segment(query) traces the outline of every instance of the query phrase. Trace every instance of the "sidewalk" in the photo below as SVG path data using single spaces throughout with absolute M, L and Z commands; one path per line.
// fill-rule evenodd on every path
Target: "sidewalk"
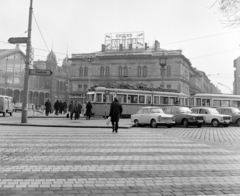
M 107 126 L 106 124 L 106 120 L 102 117 L 92 117 L 91 120 L 86 120 L 86 118 L 82 116 L 77 120 L 71 120 L 70 118 L 66 118 L 66 114 L 62 115 L 61 114 L 57 116 L 53 114 L 48 115 L 50 116 L 44 116 L 46 115 L 40 113 L 38 114 L 34 113 L 34 116 L 32 111 L 28 112 L 28 118 L 27 123 L 21 123 L 21 112 L 14 112 L 12 118 L 8 115 L 5 117 L 0 116 L 0 125 L 19 126 L 29 126 L 50 127 L 62 127 L 83 128 L 111 128 L 111 124 Z M 122 128 L 127 129 L 132 127 L 134 123 L 131 123 L 131 119 L 120 119 L 119 124 L 119 128 Z

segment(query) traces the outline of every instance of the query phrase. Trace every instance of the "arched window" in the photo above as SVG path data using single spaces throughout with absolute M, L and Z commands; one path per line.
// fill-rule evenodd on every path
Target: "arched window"
M 109 77 L 109 67 L 106 67 L 106 76 Z
M 137 71 L 137 76 L 140 77 L 141 77 L 142 74 L 142 70 L 141 66 L 138 66 Z
M 143 76 L 146 77 L 147 77 L 147 67 L 145 65 L 143 68 Z
M 83 68 L 81 66 L 79 69 L 79 76 L 83 76 Z
M 104 76 L 104 67 L 101 67 L 100 70 L 100 76 Z
M 120 65 L 119 70 L 118 74 L 120 78 L 121 76 L 122 78 L 122 67 Z
M 128 67 L 126 65 L 124 68 L 124 76 L 128 76 Z
M 57 90 L 60 90 L 60 82 L 61 81 L 57 80 Z
M 167 67 L 167 76 L 170 76 L 171 74 L 171 66 L 169 64 Z
M 86 66 L 84 69 L 84 76 L 88 76 L 88 68 Z

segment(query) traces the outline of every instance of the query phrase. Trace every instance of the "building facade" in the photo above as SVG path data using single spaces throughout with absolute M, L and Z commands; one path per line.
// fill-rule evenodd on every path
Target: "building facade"
M 233 94 L 238 95 L 240 95 L 240 57 L 238 57 L 238 58 L 234 60 L 234 68 L 235 68 L 234 72 L 234 76 L 233 89 Z
M 155 41 L 155 45 L 152 47 L 138 48 L 126 48 L 124 49 L 120 47 L 113 50 L 104 50 L 105 46 L 102 46 L 102 51 L 93 53 L 72 54 L 71 61 L 71 73 L 70 80 L 71 86 L 70 95 L 74 97 L 75 96 L 83 99 L 90 86 L 110 83 L 108 84 L 124 83 L 129 84 L 134 86 L 143 85 L 150 87 L 160 87 L 172 89 L 175 89 L 188 95 L 198 93 L 212 93 L 221 92 L 210 81 L 204 72 L 199 71 L 195 68 L 193 68 L 191 62 L 183 55 L 181 50 L 164 50 L 159 47 L 158 41 Z M 167 59 L 164 68 L 161 67 L 160 62 L 163 57 Z

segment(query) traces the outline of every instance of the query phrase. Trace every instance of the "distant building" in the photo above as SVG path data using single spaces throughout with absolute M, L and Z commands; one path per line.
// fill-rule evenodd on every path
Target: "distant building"
M 114 41 L 109 40 L 105 41 L 105 45 L 102 45 L 102 51 L 90 53 L 72 54 L 71 59 L 71 74 L 70 78 L 71 86 L 70 96 L 84 99 L 89 87 L 97 84 L 110 83 L 108 84 L 125 83 L 136 86 L 144 84 L 145 86 L 154 87 L 159 87 L 175 89 L 188 95 L 198 93 L 212 93 L 219 92 L 219 89 L 212 84 L 204 72 L 198 70 L 192 67 L 191 62 L 183 55 L 181 50 L 167 50 L 160 48 L 160 44 L 156 39 L 154 46 L 149 46 L 141 42 L 135 40 L 134 35 L 130 36 L 132 34 L 127 32 L 126 36 L 129 36 L 134 40 L 128 43 L 140 43 L 135 45 L 127 44 L 127 39 Z M 160 59 L 167 58 L 166 66 L 163 70 L 160 65 Z M 114 38 L 126 35 L 124 34 L 118 34 Z M 111 44 L 117 42 L 116 46 Z M 110 39 L 111 35 L 106 35 Z
M 234 60 L 234 68 L 235 68 L 234 72 L 234 76 L 233 89 L 233 94 L 238 95 L 240 95 L 240 57 L 238 57 L 238 58 Z

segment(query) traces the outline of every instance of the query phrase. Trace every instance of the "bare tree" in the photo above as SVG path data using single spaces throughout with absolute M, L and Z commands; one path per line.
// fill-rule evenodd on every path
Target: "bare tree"
M 235 28 L 239 26 L 240 26 L 240 0 L 216 0 L 214 4 L 211 6 L 217 6 L 218 9 L 223 16 L 224 20 L 221 21 L 224 26 L 228 27 Z

